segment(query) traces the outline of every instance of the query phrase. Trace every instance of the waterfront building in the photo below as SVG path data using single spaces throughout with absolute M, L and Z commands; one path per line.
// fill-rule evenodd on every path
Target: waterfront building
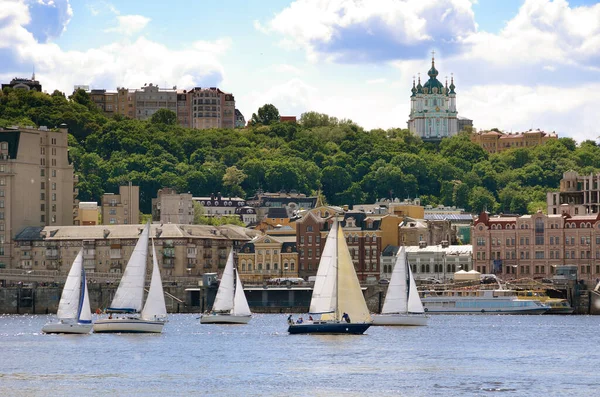
M 216 87 L 204 88 L 196 87 L 188 91 L 188 102 L 190 106 L 191 122 L 191 127 L 195 129 L 230 128 L 235 128 L 236 123 L 235 100 L 233 95 L 222 91 Z
M 518 217 L 510 216 L 491 216 L 483 211 L 475 221 L 472 233 L 474 269 L 482 273 L 494 273 L 504 279 L 532 278 L 536 279 L 551 278 L 559 267 L 567 265 L 577 266 L 577 278 L 596 284 L 596 278 L 600 277 L 600 213 L 585 215 L 553 214 L 546 215 L 539 211 L 535 214 Z
M 79 202 L 77 207 L 77 211 L 76 216 L 74 219 L 74 225 L 90 226 L 99 224 L 98 220 L 99 216 L 99 208 L 97 202 Z
M 298 253 L 296 247 L 296 239 L 295 235 L 261 235 L 242 246 L 237 256 L 238 269 L 240 277 L 244 283 L 249 283 L 262 284 L 273 278 L 298 278 Z
M 457 115 L 455 87 L 453 77 L 451 79 L 451 83 L 448 87 L 447 79 L 445 87 L 437 78 L 439 73 L 435 67 L 435 61 L 433 56 L 431 69 L 428 72 L 429 79 L 422 86 L 420 74 L 418 80 L 418 85 L 415 85 L 414 78 L 411 99 L 411 109 L 408 122 L 408 128 L 412 134 L 419 136 L 424 140 L 439 140 L 445 137 L 455 136 L 459 131 Z
M 333 220 L 333 216 L 339 215 L 344 232 L 355 269 L 360 281 L 375 281 L 379 275 L 379 260 L 381 248 L 381 232 L 380 228 L 381 216 L 375 215 L 370 215 L 360 212 L 345 212 L 340 208 L 324 206 L 305 212 L 301 218 L 295 221 L 297 234 L 297 244 L 299 256 L 299 276 L 305 279 L 316 274 L 322 251 Z
M 242 113 L 237 109 L 235 109 L 235 127 L 238 128 L 243 128 L 246 126 L 246 122 L 244 117 Z
M 563 172 L 563 177 L 560 182 L 560 187 L 558 192 L 547 192 L 547 208 L 548 214 L 561 214 L 566 213 L 572 216 L 590 214 L 597 214 L 600 210 L 600 173 L 585 175 L 581 175 L 574 171 Z
M 105 193 L 102 197 L 101 204 L 102 224 L 106 225 L 123 224 L 137 224 L 139 221 L 140 212 L 139 211 L 139 186 L 134 186 L 131 184 L 119 187 L 119 194 L 109 193 Z
M 558 139 L 558 136 L 555 132 L 549 133 L 539 130 L 531 130 L 523 132 L 508 133 L 500 132 L 495 130 L 472 133 L 470 136 L 471 142 L 475 143 L 481 147 L 490 154 L 497 153 L 507 150 L 517 148 L 530 148 L 541 145 L 552 139 Z
M 194 211 L 192 197 L 192 193 L 184 193 L 178 194 L 174 189 L 168 188 L 158 189 L 157 198 L 152 198 L 152 221 L 163 223 L 188 224 L 193 224 L 194 220 Z
M 45 127 L 31 128 L 0 129 L 0 268 L 7 267 L 14 259 L 12 242 L 15 235 L 28 226 L 63 225 L 72 225 L 75 196 L 73 167 L 68 160 L 67 127 L 63 123 L 58 130 L 51 130 Z
M 450 245 L 445 242 L 441 244 L 431 245 L 407 246 L 406 250 L 409 264 L 416 280 L 434 280 L 442 282 L 453 280 L 455 272 L 462 270 L 467 272 L 473 269 L 472 249 L 472 245 Z
M 19 90 L 24 90 L 28 91 L 30 90 L 35 91 L 42 92 L 42 87 L 39 81 L 37 81 L 35 77 L 35 73 L 33 73 L 31 79 L 24 78 L 20 78 L 16 77 L 12 79 L 10 83 L 2 84 L 2 89 L 7 88 L 11 88 Z
M 399 241 L 397 245 L 413 246 L 442 244 L 444 242 L 450 243 L 456 241 L 456 233 L 447 219 L 432 220 L 416 219 L 406 217 L 399 226 Z
M 131 224 L 125 225 L 72 226 L 44 226 L 27 227 L 15 237 L 15 260 L 12 268 L 26 269 L 34 271 L 53 270 L 67 272 L 79 251 L 83 247 L 84 268 L 87 272 L 106 273 L 122 273 L 132 253 L 141 231 L 145 225 Z M 205 273 L 222 272 L 229 252 L 233 248 L 236 252 L 246 242 L 257 236 L 260 232 L 233 225 L 215 226 L 202 225 L 152 224 L 150 234 L 156 247 L 157 258 L 162 276 L 199 276 Z M 152 259 L 148 256 L 149 264 Z

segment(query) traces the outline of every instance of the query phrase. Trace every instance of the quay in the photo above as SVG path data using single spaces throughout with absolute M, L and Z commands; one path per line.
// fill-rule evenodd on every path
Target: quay
M 54 274 L 28 273 L 21 270 L 2 270 L 0 274 L 0 314 L 47 314 L 56 313 L 65 277 L 64 275 Z M 245 285 L 244 290 L 252 311 L 256 313 L 307 313 L 312 293 L 312 283 L 305 283 L 297 285 L 289 283 L 283 285 Z M 210 280 L 191 277 L 168 277 L 163 280 L 167 309 L 171 313 L 201 313 L 212 307 L 218 286 Z M 559 284 L 553 284 L 548 288 L 559 292 L 566 297 L 577 314 L 600 314 L 600 292 L 590 289 L 585 285 L 574 280 Z M 108 306 L 114 296 L 119 280 L 119 274 L 111 273 L 89 273 L 88 286 L 92 311 L 102 310 Z M 361 286 L 370 312 L 380 313 L 387 286 L 373 283 Z M 430 286 L 440 291 L 447 286 Z M 212 276 L 216 279 L 214 272 Z

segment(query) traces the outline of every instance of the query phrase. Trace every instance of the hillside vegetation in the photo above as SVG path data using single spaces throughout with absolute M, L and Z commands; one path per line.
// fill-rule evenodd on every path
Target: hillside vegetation
M 140 186 L 141 211 L 150 213 L 151 199 L 160 187 L 168 187 L 197 196 L 220 192 L 224 195 L 250 196 L 260 189 L 273 192 L 293 190 L 308 194 L 322 193 L 331 205 L 370 203 L 380 198 L 421 198 L 423 204 L 452 205 L 476 212 L 486 209 L 491 212 L 526 213 L 545 208 L 546 192 L 557 189 L 563 173 L 571 169 L 585 174 L 600 170 L 600 149 L 593 140 L 579 144 L 569 138 L 562 138 L 534 148 L 520 148 L 489 156 L 464 133 L 436 144 L 425 143 L 404 129 L 376 130 L 367 131 L 349 120 L 341 120 L 314 112 L 304 113 L 297 124 L 273 122 L 264 126 L 258 116 L 250 128 L 230 130 L 192 130 L 176 125 L 171 111 L 160 111 L 149 121 L 132 120 L 119 116 L 107 119 L 84 91 L 78 91 L 69 98 L 57 91 L 52 94 L 5 89 L 0 96 L 0 127 L 33 125 L 55 127 L 65 122 L 69 129 L 70 157 L 80 178 L 79 199 L 83 201 L 98 201 L 104 192 L 117 192 L 119 185 L 129 181 Z

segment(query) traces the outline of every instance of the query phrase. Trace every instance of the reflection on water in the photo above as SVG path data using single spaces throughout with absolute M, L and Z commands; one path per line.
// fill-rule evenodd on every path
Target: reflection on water
M 200 325 L 196 315 L 172 315 L 162 334 L 136 334 L 44 335 L 39 330 L 52 316 L 0 316 L 0 396 L 119 395 L 170 395 L 263 396 L 283 395 L 304 396 L 443 396 L 486 395 L 499 393 L 509 395 L 589 395 L 600 392 L 600 378 L 595 371 L 600 363 L 597 352 L 600 340 L 599 316 L 432 316 L 428 327 L 371 327 L 365 335 L 354 336 L 332 335 L 287 335 L 286 315 L 256 315 L 249 325 Z

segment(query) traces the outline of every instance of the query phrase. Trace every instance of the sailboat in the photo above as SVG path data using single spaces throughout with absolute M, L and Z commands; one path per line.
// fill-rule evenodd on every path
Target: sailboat
M 373 325 L 391 325 L 414 326 L 422 326 L 427 325 L 428 318 L 425 314 L 410 267 L 407 263 L 405 248 L 402 247 L 396 257 L 396 261 L 388 288 L 381 314 L 374 316 Z
M 153 266 L 151 282 L 145 304 L 142 310 L 144 289 L 150 224 L 147 224 L 140 236 L 126 267 L 110 307 L 106 311 L 110 313 L 110 317 L 95 321 L 93 328 L 95 333 L 161 333 L 167 316 L 163 290 L 154 244 L 152 242 L 153 260 Z M 121 317 L 112 317 L 113 313 L 127 314 Z
M 45 333 L 61 333 L 86 334 L 90 332 L 92 328 L 92 318 L 89 300 L 85 271 L 83 267 L 83 250 L 80 250 L 71 267 L 61 295 L 57 315 L 59 322 L 45 324 L 41 331 Z
M 211 312 L 201 316 L 201 324 L 247 324 L 251 318 L 251 312 L 246 298 L 244 293 L 242 284 L 237 271 L 234 267 L 233 249 L 229 254 L 228 258 Z
M 363 295 L 343 232 L 336 218 L 328 235 L 318 268 L 309 309 L 310 319 L 314 315 L 317 319 L 300 323 L 293 323 L 290 318 L 288 332 L 292 334 L 362 334 L 370 327 L 372 320 Z

